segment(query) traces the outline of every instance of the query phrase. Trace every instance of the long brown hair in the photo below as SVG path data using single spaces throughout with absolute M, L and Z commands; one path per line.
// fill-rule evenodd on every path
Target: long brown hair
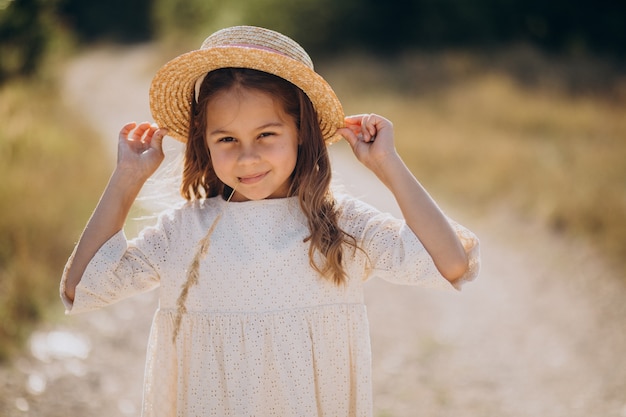
M 355 239 L 340 228 L 338 224 L 339 211 L 330 190 L 331 174 L 330 159 L 314 107 L 304 92 L 293 84 L 279 77 L 257 70 L 238 68 L 223 68 L 208 73 L 200 87 L 197 102 L 192 100 L 189 135 L 186 148 L 181 189 L 181 193 L 186 200 L 193 200 L 221 195 L 226 196 L 233 191 L 216 177 L 212 164 L 211 158 L 205 138 L 207 104 L 218 92 L 237 87 L 256 90 L 270 95 L 281 102 L 286 113 L 294 118 L 299 137 L 299 143 L 296 167 L 293 172 L 289 196 L 298 196 L 301 208 L 307 219 L 310 234 L 306 241 L 310 241 L 309 253 L 310 265 L 323 276 L 338 284 L 345 282 L 346 275 L 343 266 L 344 244 L 353 249 L 357 247 Z M 318 252 L 322 257 L 321 261 L 316 260 Z

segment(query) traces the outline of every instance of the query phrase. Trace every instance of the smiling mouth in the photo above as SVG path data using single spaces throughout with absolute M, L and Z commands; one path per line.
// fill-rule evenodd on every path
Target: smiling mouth
M 262 173 L 243 177 L 238 177 L 239 182 L 243 184 L 254 184 L 262 180 L 267 175 L 267 171 Z

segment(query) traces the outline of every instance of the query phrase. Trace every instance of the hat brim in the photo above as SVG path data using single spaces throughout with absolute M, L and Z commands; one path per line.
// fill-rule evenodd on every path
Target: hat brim
M 273 74 L 289 81 L 304 91 L 311 101 L 317 113 L 323 137 L 327 144 L 341 140 L 336 130 L 344 126 L 344 113 L 341 104 L 332 88 L 322 77 L 305 64 L 275 52 L 242 46 L 233 47 L 217 47 L 192 51 L 179 56 L 165 64 L 157 73 L 152 81 L 149 95 L 151 113 L 158 126 L 168 128 L 168 135 L 182 142 L 187 142 L 189 127 L 189 117 L 196 79 L 213 70 L 229 67 L 253 69 Z

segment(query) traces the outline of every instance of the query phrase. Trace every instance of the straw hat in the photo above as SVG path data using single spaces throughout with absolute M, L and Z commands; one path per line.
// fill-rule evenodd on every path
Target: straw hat
M 200 83 L 207 73 L 217 69 L 230 67 L 254 69 L 273 74 L 289 81 L 304 91 L 312 102 L 317 114 L 324 139 L 329 144 L 339 140 L 336 130 L 344 125 L 344 113 L 340 102 L 329 84 L 314 70 L 312 61 L 304 49 L 293 40 L 277 32 L 263 28 L 248 26 L 235 26 L 218 31 L 208 37 L 203 43 L 200 49 L 183 54 L 165 64 L 153 78 L 150 89 L 150 107 L 152 115 L 158 125 L 169 129 L 169 135 L 182 142 L 187 142 L 191 100 L 194 100 L 196 82 Z

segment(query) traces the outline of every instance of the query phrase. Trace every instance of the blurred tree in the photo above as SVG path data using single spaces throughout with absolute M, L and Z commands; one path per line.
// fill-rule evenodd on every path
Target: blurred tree
M 322 52 L 339 52 L 349 44 L 356 29 L 353 25 L 363 21 L 360 0 L 295 0 L 291 1 L 281 0 L 259 0 L 253 2 L 249 0 L 247 7 L 243 8 L 243 20 L 250 24 L 268 27 L 286 34 L 294 38 L 308 51 L 314 54 Z
M 0 84 L 11 77 L 31 75 L 37 70 L 47 46 L 53 36 L 53 29 L 52 18 L 56 2 L 52 0 L 0 0 Z
M 219 7 L 213 1 L 175 0 L 155 0 L 154 4 L 153 13 L 155 21 L 155 26 L 159 28 L 160 34 L 173 35 L 184 34 L 198 30 L 200 26 L 206 24 L 211 18 L 211 11 L 215 11 Z
M 60 0 L 61 4 L 59 10 L 61 17 L 72 29 L 76 34 L 79 40 L 86 42 L 105 39 L 120 42 L 132 42 L 149 40 L 153 33 L 153 23 L 151 19 L 151 11 L 154 0 L 109 0 L 105 1 L 97 0 Z
M 409 47 L 434 48 L 450 46 L 468 47 L 505 46 L 513 42 L 525 42 L 556 52 L 572 52 L 583 51 L 607 54 L 620 58 L 626 41 L 626 26 L 623 22 L 626 12 L 626 1 L 604 0 L 488 0 L 281 0 L 232 0 L 225 5 L 214 1 L 188 0 L 154 0 L 163 9 L 168 3 L 173 10 L 168 15 L 172 18 L 167 24 L 176 25 L 184 31 L 186 27 L 201 28 L 200 20 L 210 21 L 212 28 L 238 23 L 253 24 L 269 27 L 292 36 L 313 52 L 341 52 L 349 48 L 374 50 L 379 52 L 396 51 Z M 184 5 L 195 11 L 193 15 L 183 16 Z M 219 17 L 228 16 L 227 21 Z
M 349 49 L 363 49 L 380 53 L 397 51 L 408 48 L 473 47 L 502 47 L 514 42 L 524 42 L 555 52 L 601 54 L 624 60 L 626 1 L 622 0 L 431 0 L 232 0 L 134 0 L 0 0 L 0 81 L 15 74 L 30 74 L 36 69 L 53 33 L 51 28 L 61 23 L 73 31 L 78 39 L 86 43 L 103 40 L 122 42 L 144 41 L 155 38 L 185 39 L 180 48 L 187 49 L 187 41 L 195 45 L 208 34 L 221 27 L 237 24 L 255 24 L 275 29 L 293 37 L 315 56 L 325 53 L 339 54 Z

